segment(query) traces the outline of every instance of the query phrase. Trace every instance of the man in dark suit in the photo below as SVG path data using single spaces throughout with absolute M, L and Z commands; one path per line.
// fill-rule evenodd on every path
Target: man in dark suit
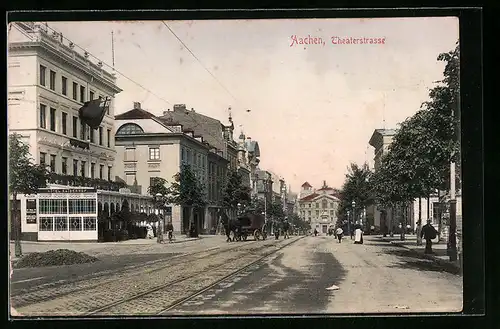
M 431 254 L 433 253 L 432 248 L 432 239 L 435 239 L 437 235 L 437 231 L 436 230 L 432 225 L 430 220 L 427 220 L 427 224 L 422 227 L 421 236 L 423 238 L 426 240 L 425 253 L 426 254 Z

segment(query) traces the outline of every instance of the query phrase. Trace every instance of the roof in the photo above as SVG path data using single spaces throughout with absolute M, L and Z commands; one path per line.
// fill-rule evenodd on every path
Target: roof
M 313 194 L 306 196 L 300 199 L 300 201 L 310 201 L 317 197 L 318 196 L 320 195 L 316 193 L 313 193 Z
M 133 109 L 123 113 L 115 116 L 115 120 L 125 120 L 144 119 L 155 119 L 156 117 L 155 115 L 145 110 L 141 109 Z
M 300 199 L 299 201 L 304 202 L 311 201 L 320 196 L 328 196 L 330 197 L 338 200 L 339 199 L 336 195 L 332 194 L 323 194 L 313 193 L 313 194 L 306 196 Z
M 184 110 L 186 111 L 166 111 L 163 116 L 158 117 L 159 120 L 167 124 L 175 123 L 183 126 L 184 129 L 193 131 L 195 135 L 200 135 L 212 146 L 220 150 L 225 150 L 225 141 L 223 137 L 222 130 L 223 125 L 219 120 L 206 116 L 194 111 Z
M 256 154 L 255 155 L 255 157 L 260 157 L 260 149 L 258 143 L 259 142 L 253 141 L 247 141 L 246 143 L 248 152 Z
M 374 146 L 374 148 L 377 143 L 376 140 L 383 136 L 392 136 L 396 134 L 396 130 L 394 129 L 375 129 L 369 141 L 369 145 Z
M 312 185 L 310 185 L 307 181 L 300 186 L 302 187 L 312 187 Z

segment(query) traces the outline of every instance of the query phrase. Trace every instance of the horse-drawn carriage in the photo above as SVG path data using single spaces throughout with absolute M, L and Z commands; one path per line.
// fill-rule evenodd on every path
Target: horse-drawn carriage
M 265 240 L 267 237 L 267 233 L 265 229 L 265 219 L 263 215 L 252 213 L 246 213 L 239 216 L 235 219 L 229 219 L 225 213 L 222 217 L 222 222 L 226 231 L 227 241 L 246 241 L 249 236 L 253 236 L 255 240 Z
M 249 236 L 253 236 L 255 240 L 264 240 L 268 237 L 265 228 L 265 219 L 263 216 L 254 214 L 246 214 L 237 218 L 238 222 L 238 227 L 239 229 L 237 233 L 238 239 L 241 240 L 246 241 Z

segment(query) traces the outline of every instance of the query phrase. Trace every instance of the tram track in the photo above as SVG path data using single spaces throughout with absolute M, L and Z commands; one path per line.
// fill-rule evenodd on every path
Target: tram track
M 237 263 L 242 268 L 242 259 L 261 253 L 263 249 L 275 248 L 276 244 L 268 240 L 264 245 L 258 242 L 256 247 L 252 240 L 237 246 L 231 244 L 226 248 L 206 254 L 198 253 L 196 257 L 187 256 L 180 257 L 181 261 L 176 262 L 175 266 L 170 263 L 145 272 L 136 273 L 137 277 L 132 273 L 126 278 L 114 277 L 94 285 L 88 285 L 76 291 L 72 289 L 68 289 L 62 293 L 58 291 L 30 298 L 24 298 L 20 300 L 12 300 L 11 304 L 22 314 L 38 316 L 45 315 L 68 315 L 95 314 L 92 310 L 102 308 L 108 305 L 118 305 L 127 300 L 139 299 L 149 293 L 157 291 L 159 287 L 172 286 L 204 273 L 211 273 L 219 267 L 229 264 Z M 196 262 L 196 259 L 203 260 L 203 262 Z M 138 305 L 136 311 L 142 308 Z M 129 313 L 119 313 L 123 315 Z
M 41 285 L 36 288 L 18 290 L 15 294 L 11 294 L 11 304 L 17 308 L 50 300 L 71 294 L 80 292 L 105 286 L 111 282 L 118 280 L 125 280 L 138 275 L 150 274 L 185 264 L 187 262 L 195 261 L 223 253 L 236 251 L 247 247 L 256 241 L 249 241 L 244 244 L 238 245 L 227 245 L 227 247 L 215 247 L 204 250 L 188 253 L 180 254 L 170 257 L 148 262 L 110 271 L 102 271 L 83 276 L 67 281 L 57 281 Z
M 164 315 L 169 311 L 198 296 L 204 292 L 245 271 L 286 247 L 300 240 L 300 238 L 287 243 L 283 243 L 278 247 L 272 244 L 264 246 L 269 250 L 260 253 L 250 254 L 250 259 L 246 258 L 235 258 L 235 263 L 228 263 L 226 267 L 212 266 L 212 271 L 200 271 L 167 283 L 136 295 L 125 298 L 93 310 L 85 314 L 86 316 L 105 315 Z M 177 287 L 178 283 L 183 283 L 182 287 Z M 186 296 L 186 289 L 188 293 Z

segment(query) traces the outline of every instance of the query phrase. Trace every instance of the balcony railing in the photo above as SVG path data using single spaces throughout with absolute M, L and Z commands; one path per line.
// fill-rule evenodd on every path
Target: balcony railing
M 94 187 L 99 190 L 117 191 L 121 188 L 127 187 L 126 183 L 120 182 L 116 182 L 99 179 L 77 176 L 56 174 L 52 172 L 49 176 L 49 183 L 56 184 L 72 186 L 89 187 Z

